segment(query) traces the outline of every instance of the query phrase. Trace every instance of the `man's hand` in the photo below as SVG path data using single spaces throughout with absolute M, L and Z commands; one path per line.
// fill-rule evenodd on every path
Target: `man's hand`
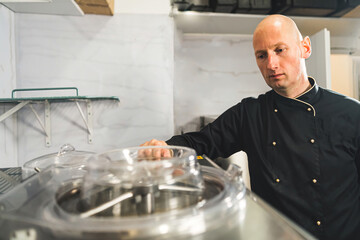
M 163 158 L 170 158 L 174 155 L 173 154 L 172 150 L 167 148 L 161 148 L 161 146 L 168 146 L 168 144 L 164 141 L 154 139 L 151 140 L 146 142 L 140 145 L 141 146 L 157 146 L 154 148 L 152 148 L 140 150 L 142 152 L 139 152 L 139 156 L 143 157 L 146 159 L 156 160 L 160 160 Z M 172 173 L 174 177 L 178 176 L 182 176 L 184 174 L 184 170 L 180 168 L 175 168 Z
M 150 148 L 142 150 L 140 155 L 143 157 L 148 158 L 155 160 L 159 160 L 162 158 L 168 158 L 172 157 L 172 153 L 170 149 L 162 148 L 158 146 L 167 146 L 168 146 L 166 142 L 164 141 L 153 139 L 151 140 L 146 142 L 140 145 L 141 146 L 157 146 L 156 148 Z

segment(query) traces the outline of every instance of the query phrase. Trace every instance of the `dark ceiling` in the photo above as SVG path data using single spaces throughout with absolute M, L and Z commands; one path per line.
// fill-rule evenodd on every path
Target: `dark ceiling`
M 341 17 L 359 5 L 360 5 L 360 0 L 172 0 L 172 4 L 180 11 L 187 11 L 210 12 L 252 14 L 275 14 L 277 13 L 292 16 L 305 16 L 328 17 Z

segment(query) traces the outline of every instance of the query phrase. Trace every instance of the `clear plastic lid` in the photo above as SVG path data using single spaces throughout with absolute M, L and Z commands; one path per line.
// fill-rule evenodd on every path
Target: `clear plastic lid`
M 41 156 L 25 163 L 22 168 L 22 174 L 24 179 L 51 166 L 63 167 L 66 168 L 70 167 L 83 168 L 90 156 L 91 156 L 95 153 L 83 151 L 76 151 L 72 145 L 68 144 L 64 144 L 57 153 L 53 153 Z
M 88 162 L 87 169 L 84 179 L 81 200 L 82 198 L 83 213 L 84 217 L 91 216 L 99 213 L 108 216 L 112 216 L 116 215 L 114 206 L 122 202 L 123 210 L 120 209 L 118 215 L 124 216 L 141 215 L 182 208 L 199 202 L 204 188 L 204 184 L 200 170 L 200 166 L 197 161 L 195 151 L 189 148 L 172 146 L 150 147 L 139 147 L 119 149 L 96 155 Z M 169 202 L 174 204 L 169 206 Z M 106 212 L 106 206 L 109 208 Z
M 204 166 L 200 167 L 197 161 L 195 151 L 189 148 L 168 146 L 170 147 L 147 147 L 120 149 L 94 156 L 86 162 L 86 171 L 74 171 L 83 173 L 75 178 L 68 172 L 73 172 L 74 168 L 49 168 L 43 171 L 19 185 L 0 200 L 0 210 L 5 226 L 5 236 L 9 236 L 22 225 L 27 229 L 33 229 L 45 239 L 82 239 L 98 239 L 105 236 L 109 239 L 122 239 L 133 240 L 147 239 L 151 240 L 168 239 L 241 239 L 242 219 L 248 212 L 243 210 L 246 205 L 244 199 L 246 190 L 241 180 L 241 168 L 231 165 L 227 171 L 211 167 Z M 158 148 L 171 154 L 166 157 L 156 157 Z

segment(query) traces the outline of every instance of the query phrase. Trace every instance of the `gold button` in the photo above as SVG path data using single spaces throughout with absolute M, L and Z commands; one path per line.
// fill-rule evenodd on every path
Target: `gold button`
M 277 178 L 274 180 L 278 183 L 281 181 L 279 180 L 281 179 Z
M 307 107 L 307 111 L 311 112 L 309 111 L 313 110 L 309 107 L 308 109 Z
M 273 146 L 276 146 L 276 142 L 274 142 L 276 141 L 272 142 Z
M 313 179 L 313 181 L 312 179 L 313 183 L 317 183 L 317 179 Z
M 321 221 L 317 221 L 316 223 L 319 227 L 321 225 Z
M 311 143 L 315 143 L 315 140 L 313 139 L 310 140 Z
M 278 112 L 278 109 L 274 109 L 274 112 Z

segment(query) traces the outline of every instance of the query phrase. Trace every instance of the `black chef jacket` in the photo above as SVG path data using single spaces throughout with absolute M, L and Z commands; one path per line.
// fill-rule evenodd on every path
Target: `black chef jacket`
M 313 79 L 309 78 L 312 88 L 295 99 L 283 97 L 272 90 L 256 98 L 247 98 L 229 109 L 213 122 L 206 126 L 199 132 L 194 132 L 172 137 L 166 144 L 193 147 L 199 155 L 205 154 L 212 158 L 221 157 L 227 157 L 236 152 L 242 150 L 247 153 L 251 185 L 253 191 L 276 208 L 320 239 L 360 239 L 360 188 L 359 183 L 360 155 L 360 102 L 318 86 Z

